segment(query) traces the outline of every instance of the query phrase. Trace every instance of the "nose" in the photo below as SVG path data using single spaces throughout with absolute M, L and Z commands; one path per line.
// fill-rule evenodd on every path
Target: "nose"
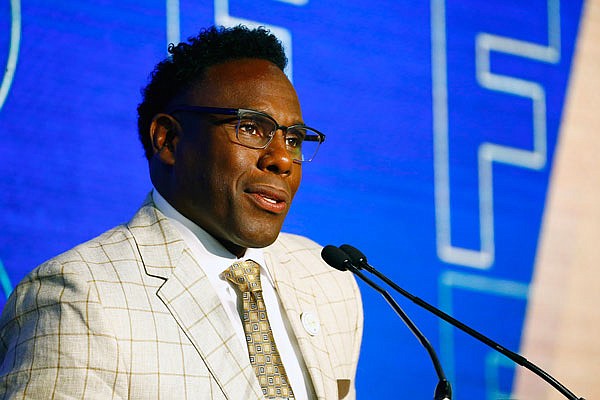
M 262 152 L 259 161 L 259 168 L 263 170 L 269 171 L 278 175 L 282 175 L 286 176 L 291 173 L 293 164 L 293 158 L 286 148 L 284 135 L 282 131 L 278 130 L 270 143 Z

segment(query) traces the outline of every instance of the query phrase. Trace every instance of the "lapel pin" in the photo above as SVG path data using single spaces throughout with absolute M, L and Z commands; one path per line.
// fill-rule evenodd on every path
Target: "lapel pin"
M 303 312 L 300 317 L 304 328 L 309 335 L 314 336 L 318 334 L 320 329 L 320 323 L 317 317 L 313 313 L 307 312 Z

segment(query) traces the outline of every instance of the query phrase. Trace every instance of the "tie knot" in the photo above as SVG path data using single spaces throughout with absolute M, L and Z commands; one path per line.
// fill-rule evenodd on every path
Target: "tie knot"
M 223 272 L 224 277 L 235 285 L 242 292 L 252 292 L 261 291 L 260 272 L 260 265 L 251 260 L 248 260 L 243 262 L 237 262 L 233 264 Z

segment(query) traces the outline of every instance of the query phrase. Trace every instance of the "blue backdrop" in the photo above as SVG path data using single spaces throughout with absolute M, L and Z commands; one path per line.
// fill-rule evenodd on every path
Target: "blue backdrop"
M 305 166 L 303 183 L 284 230 L 305 235 L 325 244 L 351 243 L 362 249 L 376 266 L 403 287 L 518 351 L 546 195 L 582 5 L 580 0 L 400 1 L 258 0 L 129 0 L 41 1 L 0 0 L 0 16 L 0 114 L 2 173 L 0 177 L 0 306 L 13 286 L 37 264 L 126 220 L 133 214 L 151 187 L 142 148 L 137 139 L 135 109 L 151 68 L 166 54 L 167 42 L 190 36 L 209 24 L 268 25 L 285 43 L 291 62 L 288 72 L 299 93 L 306 122 L 327 133 L 327 140 L 314 163 Z M 428 356 L 380 297 L 361 284 L 365 309 L 365 334 L 358 374 L 358 398 L 431 398 L 436 381 Z M 407 302 L 398 299 L 438 349 L 458 399 L 494 399 L 510 397 L 514 367 L 509 361 Z

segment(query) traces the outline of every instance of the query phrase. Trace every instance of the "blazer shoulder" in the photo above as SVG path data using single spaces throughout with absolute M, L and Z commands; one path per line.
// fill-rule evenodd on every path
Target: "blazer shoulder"
M 29 272 L 16 286 L 7 300 L 0 321 L 0 330 L 12 320 L 17 320 L 36 309 L 50 305 L 72 302 L 76 303 L 99 302 L 99 294 L 95 282 L 104 280 L 110 273 L 110 269 L 114 267 L 114 261 L 126 257 L 136 259 L 134 248 L 128 240 L 130 235 L 125 227 L 121 225 L 46 261 Z
M 356 283 L 352 274 L 346 271 L 339 271 L 330 266 L 322 259 L 321 254 L 322 246 L 318 243 L 306 237 L 294 234 L 286 233 L 281 233 L 275 243 L 265 249 L 265 253 L 273 255 L 279 262 L 279 268 L 287 268 L 290 274 L 295 278 L 299 278 L 311 276 L 323 279 L 332 279 L 339 282 L 343 286 L 354 291 L 356 288 Z
M 131 233 L 125 225 L 120 225 L 107 231 L 96 237 L 78 245 L 48 260 L 39 266 L 37 269 L 56 264 L 61 265 L 68 265 L 74 262 L 82 262 L 89 261 L 93 262 L 99 258 L 105 258 L 101 256 L 106 254 L 108 249 L 121 246 L 129 247 L 128 241 L 132 239 Z
M 105 261 L 109 262 L 114 255 L 110 255 L 110 248 L 114 246 L 127 247 L 128 236 L 127 229 L 123 226 L 118 226 L 106 232 L 95 238 L 83 243 L 48 260 L 38 266 L 28 273 L 15 288 L 8 301 L 7 306 L 14 300 L 25 305 L 32 305 L 26 299 L 33 298 L 39 298 L 41 293 L 45 296 L 56 297 L 53 301 L 57 301 L 59 297 L 72 290 L 86 290 L 87 285 L 95 280 L 94 273 L 98 271 L 97 267 Z

